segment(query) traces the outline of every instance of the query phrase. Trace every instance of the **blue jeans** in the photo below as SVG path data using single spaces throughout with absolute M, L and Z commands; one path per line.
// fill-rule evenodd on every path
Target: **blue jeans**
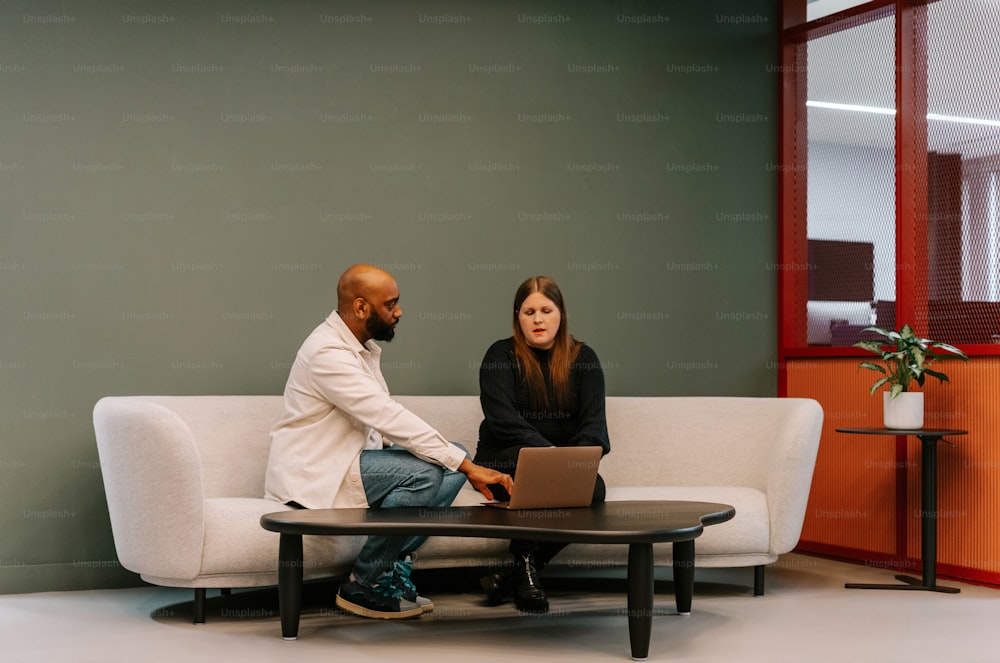
M 402 447 L 394 446 L 383 449 L 362 451 L 360 458 L 360 471 L 368 503 L 371 508 L 412 507 L 441 507 L 450 505 L 466 481 L 464 473 L 449 470 L 418 458 Z M 413 552 L 426 540 L 427 536 L 369 536 L 355 563 L 354 575 L 362 584 L 373 586 L 379 577 L 393 569 L 396 561 Z

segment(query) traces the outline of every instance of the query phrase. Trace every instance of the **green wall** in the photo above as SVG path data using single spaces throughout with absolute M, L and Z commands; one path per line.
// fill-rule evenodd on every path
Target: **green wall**
M 776 394 L 776 2 L 443 2 L 4 3 L 0 10 L 0 514 L 0 593 L 135 583 L 116 563 L 91 422 L 92 405 L 102 396 L 129 394 L 278 394 L 300 341 L 333 308 L 336 278 L 352 262 L 373 262 L 392 271 L 400 284 L 404 318 L 383 358 L 387 380 L 396 393 L 475 394 L 479 361 L 491 340 L 510 334 L 509 306 L 521 280 L 540 272 L 557 278 L 568 300 L 570 330 L 597 349 L 611 395 L 772 395 Z

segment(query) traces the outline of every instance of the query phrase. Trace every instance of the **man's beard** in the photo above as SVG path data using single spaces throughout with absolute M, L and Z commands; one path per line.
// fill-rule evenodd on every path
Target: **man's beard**
M 365 322 L 366 330 L 374 340 L 381 341 L 391 342 L 394 336 L 394 325 L 385 322 L 373 312 L 368 317 Z

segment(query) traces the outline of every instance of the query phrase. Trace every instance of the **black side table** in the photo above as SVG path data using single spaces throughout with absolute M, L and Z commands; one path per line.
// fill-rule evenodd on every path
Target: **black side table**
M 845 588 L 905 590 L 921 590 L 948 593 L 959 593 L 959 588 L 936 586 L 937 522 L 937 442 L 945 436 L 966 435 L 966 430 L 944 430 L 922 429 L 909 430 L 880 428 L 837 428 L 837 432 L 852 434 L 907 436 L 917 437 L 922 442 L 921 471 L 921 540 L 922 578 L 918 579 L 908 575 L 895 575 L 896 579 L 901 581 L 905 584 L 872 584 L 850 583 L 845 584 Z

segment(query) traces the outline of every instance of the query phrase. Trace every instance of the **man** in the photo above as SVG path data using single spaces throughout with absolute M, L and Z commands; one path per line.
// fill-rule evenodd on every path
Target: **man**
M 474 464 L 463 450 L 391 398 L 379 366 L 381 349 L 375 341 L 391 341 L 401 315 L 398 286 L 392 276 L 375 266 L 353 265 L 340 277 L 337 287 L 337 309 L 306 338 L 295 359 L 284 392 L 284 416 L 272 429 L 272 442 L 265 482 L 266 496 L 297 508 L 449 506 L 466 479 L 489 500 L 493 498 L 488 486 L 497 483 L 510 490 L 513 482 L 509 475 Z M 433 608 L 433 603 L 418 594 L 409 577 L 410 555 L 426 537 L 370 537 L 360 552 L 349 581 L 342 584 L 335 601 L 339 607 L 362 616 L 384 619 L 414 617 Z

